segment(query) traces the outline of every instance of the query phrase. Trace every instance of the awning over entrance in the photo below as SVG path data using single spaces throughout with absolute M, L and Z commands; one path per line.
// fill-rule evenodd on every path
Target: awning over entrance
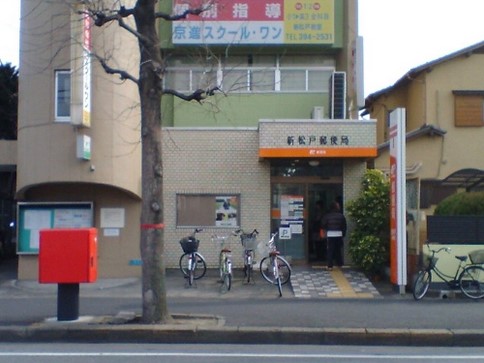
M 462 169 L 451 174 L 447 178 L 443 179 L 441 184 L 444 186 L 451 186 L 459 188 L 464 188 L 468 191 L 479 188 L 484 187 L 484 170 L 467 168 L 469 169 Z

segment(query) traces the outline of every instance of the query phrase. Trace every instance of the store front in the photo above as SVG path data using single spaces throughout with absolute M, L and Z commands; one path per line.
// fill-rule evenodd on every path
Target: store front
M 342 204 L 343 192 L 343 159 L 337 159 L 313 160 L 315 159 L 299 160 L 279 160 L 271 162 L 271 231 L 286 231 L 285 235 L 280 236 L 278 246 L 282 253 L 295 263 L 302 262 L 324 262 L 326 257 L 325 249 L 323 245 L 324 241 L 319 237 L 319 222 L 322 216 L 328 209 L 331 202 L 338 199 Z
M 319 237 L 319 221 L 333 201 L 338 201 L 344 210 L 345 203 L 357 194 L 363 172 L 362 166 L 368 158 L 376 157 L 375 121 L 332 120 L 316 121 L 284 120 L 264 120 L 259 122 L 259 157 L 270 160 L 271 180 L 271 232 L 279 232 L 277 246 L 281 253 L 293 263 L 305 263 L 324 264 L 326 260 L 325 241 Z

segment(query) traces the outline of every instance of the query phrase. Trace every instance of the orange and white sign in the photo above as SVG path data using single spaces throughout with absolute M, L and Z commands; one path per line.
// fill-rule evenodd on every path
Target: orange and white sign
M 405 109 L 399 108 L 390 113 L 390 179 L 391 185 L 390 206 L 391 210 L 390 221 L 390 237 L 391 241 L 390 250 L 391 282 L 396 285 L 400 286 L 400 290 L 404 292 L 404 288 L 407 283 L 407 265 L 406 216 L 406 189 L 405 185 L 406 181 L 405 166 L 406 162 L 405 157 Z

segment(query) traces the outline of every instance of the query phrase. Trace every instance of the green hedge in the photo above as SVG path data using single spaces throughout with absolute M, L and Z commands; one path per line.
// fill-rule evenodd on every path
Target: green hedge
M 484 192 L 462 192 L 450 196 L 440 202 L 437 206 L 434 212 L 434 215 L 446 216 L 469 215 L 475 216 L 478 215 L 484 215 Z

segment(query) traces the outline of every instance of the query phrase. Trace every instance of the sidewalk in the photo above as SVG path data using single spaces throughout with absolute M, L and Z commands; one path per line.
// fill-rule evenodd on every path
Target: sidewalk
M 135 311 L 119 311 L 111 315 L 80 316 L 77 321 L 61 322 L 51 316 L 28 326 L 0 324 L 0 342 L 51 342 L 56 341 L 91 342 L 213 343 L 230 344 L 328 344 L 393 345 L 484 346 L 484 329 L 461 329 L 458 325 L 447 328 L 403 328 L 397 324 L 383 328 L 363 326 L 347 327 L 335 326 L 315 327 L 310 325 L 311 314 L 305 314 L 300 310 L 317 306 L 335 310 L 343 316 L 351 311 L 370 315 L 369 308 L 382 310 L 378 312 L 382 316 L 396 314 L 404 307 L 431 309 L 435 307 L 414 302 L 410 294 L 400 295 L 393 291 L 392 286 L 384 282 L 375 287 L 352 269 L 326 271 L 320 268 L 295 267 L 291 286 L 284 285 L 282 298 L 278 298 L 277 289 L 258 278 L 254 284 L 246 284 L 238 271 L 231 291 L 222 295 L 215 271 L 209 270 L 208 275 L 197 282 L 195 287 L 187 288 L 179 271 L 167 270 L 166 282 L 169 300 L 178 303 L 192 302 L 211 306 L 222 303 L 217 311 L 222 311 L 222 307 L 238 304 L 234 309 L 258 309 L 270 323 L 261 321 L 256 314 L 252 314 L 250 324 L 231 324 L 223 313 L 199 314 L 173 314 L 174 320 L 168 324 L 145 325 L 137 323 Z M 81 284 L 80 299 L 136 299 L 141 299 L 140 280 L 136 278 L 126 279 L 103 279 L 93 284 Z M 11 280 L 0 284 L 0 297 L 20 298 L 28 296 L 34 299 L 42 297 L 56 297 L 57 285 L 41 285 L 34 281 L 23 281 Z M 292 315 L 297 321 L 291 325 L 281 326 L 280 314 Z M 483 309 L 480 301 L 473 305 L 465 305 L 473 309 Z M 273 313 L 274 321 L 270 324 L 271 309 L 279 309 Z M 300 313 L 294 314 L 297 308 Z

